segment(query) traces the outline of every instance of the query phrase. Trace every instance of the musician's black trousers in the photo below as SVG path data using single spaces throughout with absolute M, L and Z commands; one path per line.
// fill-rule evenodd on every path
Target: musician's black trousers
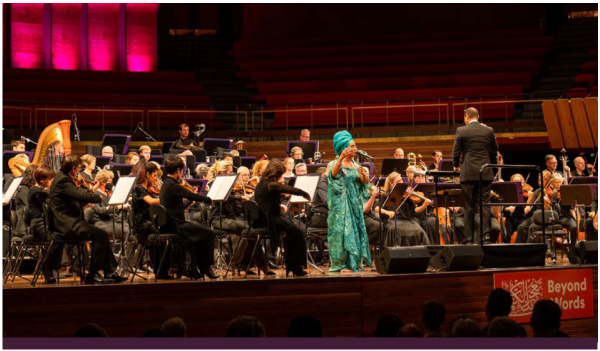
M 465 234 L 467 243 L 479 243 L 481 231 L 476 228 L 475 217 L 480 215 L 480 210 L 478 205 L 480 197 L 479 192 L 479 181 L 462 182 L 461 185 L 464 201 Z M 483 212 L 484 228 L 484 235 L 489 236 L 490 231 L 491 211 L 490 207 L 484 206 Z M 484 181 L 482 185 L 483 202 L 489 202 L 491 187 L 491 181 Z

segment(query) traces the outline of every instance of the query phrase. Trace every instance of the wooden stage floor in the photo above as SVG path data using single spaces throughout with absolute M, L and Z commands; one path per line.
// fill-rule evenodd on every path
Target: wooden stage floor
M 167 318 L 180 317 L 187 323 L 189 337 L 223 337 L 229 320 L 239 315 L 257 316 L 265 325 L 267 336 L 276 337 L 286 336 L 288 323 L 293 316 L 312 315 L 320 319 L 323 325 L 324 337 L 349 337 L 372 336 L 379 317 L 386 313 L 397 313 L 405 323 L 418 322 L 422 304 L 428 300 L 438 300 L 446 306 L 447 311 L 445 329 L 459 316 L 466 315 L 473 319 L 482 327 L 486 325 L 485 308 L 488 294 L 493 288 L 493 273 L 505 272 L 591 268 L 593 272 L 594 297 L 594 318 L 563 321 L 561 329 L 573 336 L 597 337 L 597 265 L 572 266 L 566 259 L 553 266 L 549 261 L 546 267 L 499 269 L 487 269 L 465 272 L 431 272 L 416 274 L 382 275 L 368 269 L 364 272 L 349 274 L 333 273 L 323 274 L 311 268 L 308 276 L 299 278 L 285 277 L 284 271 L 276 270 L 277 276 L 267 277 L 250 276 L 247 280 L 237 276 L 196 282 L 186 278 L 169 281 L 147 281 L 137 278 L 134 282 L 97 286 L 82 286 L 71 278 L 63 279 L 60 285 L 49 285 L 41 282 L 34 288 L 27 282 L 17 278 L 14 283 L 6 283 L 3 290 L 4 314 L 4 335 L 10 337 L 69 337 L 78 326 L 92 321 L 105 328 L 111 337 L 139 337 L 147 329 L 160 326 Z M 529 325 L 524 325 L 530 334 Z

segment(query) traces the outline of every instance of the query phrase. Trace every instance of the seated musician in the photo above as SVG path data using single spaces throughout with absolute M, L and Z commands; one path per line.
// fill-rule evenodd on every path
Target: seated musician
M 252 186 L 256 186 L 269 163 L 269 159 L 264 159 L 256 162 L 252 168 L 252 172 L 251 177 L 249 184 Z
M 509 206 L 504 208 L 504 213 L 506 232 L 509 240 L 513 233 L 517 231 L 518 226 L 525 220 L 524 207 L 522 206 Z M 524 177 L 521 174 L 517 173 L 511 176 L 510 181 L 513 182 L 518 182 L 522 184 L 523 188 L 523 196 L 526 200 L 532 193 L 530 190 L 531 188 L 525 181 Z
M 179 157 L 173 156 L 167 156 L 165 163 L 165 168 L 167 176 L 163 182 L 160 192 L 160 204 L 165 207 L 168 215 L 167 225 L 162 230 L 167 233 L 176 233 L 191 240 L 194 245 L 197 267 L 192 267 L 191 277 L 197 276 L 198 273 L 203 274 L 212 279 L 219 278 L 212 271 L 211 266 L 214 259 L 213 255 L 214 247 L 214 232 L 208 228 L 199 225 L 193 222 L 186 221 L 185 216 L 185 210 L 192 202 L 184 200 L 198 201 L 206 203 L 211 203 L 211 199 L 205 196 L 197 194 L 187 189 L 180 184 L 183 178 L 184 167 L 184 163 Z
M 303 157 L 304 155 L 303 150 L 299 146 L 295 146 L 290 150 L 290 154 L 289 157 L 295 160 L 302 160 L 303 163 L 304 161 Z
M 290 178 L 295 177 L 294 171 L 295 163 L 294 159 L 290 157 L 286 158 L 285 157 L 284 163 L 285 169 L 284 178 Z
M 408 166 L 406 169 L 407 185 L 408 183 L 411 187 L 415 182 L 415 174 L 412 172 L 417 170 L 416 166 Z
M 545 158 L 545 162 L 547 167 L 546 171 L 551 172 L 549 173 L 554 174 L 556 172 L 558 164 L 557 158 L 553 155 L 552 154 L 548 154 Z
M 529 242 L 529 230 L 533 222 L 533 214 L 536 210 L 540 210 L 542 207 L 536 207 L 528 206 L 524 208 L 524 215 L 525 219 L 518 225 L 517 230 L 516 243 L 525 243 Z M 540 177 L 538 181 L 539 188 L 529 194 L 528 198 L 527 203 L 546 203 L 550 204 L 550 200 L 544 193 L 543 195 L 544 190 L 541 186 L 542 182 Z M 552 173 L 549 171 L 542 171 L 543 180 L 543 184 L 548 187 L 552 188 L 553 185 L 548 183 L 552 180 Z
M 121 282 L 127 280 L 114 273 L 117 263 L 110 247 L 108 233 L 101 229 L 90 225 L 83 218 L 82 206 L 89 203 L 98 204 L 102 201 L 100 196 L 85 188 L 81 188 L 74 182 L 78 177 L 81 160 L 77 155 L 72 154 L 65 156 L 60 170 L 51 185 L 49 199 L 50 204 L 54 217 L 54 226 L 59 235 L 63 235 L 67 238 L 91 239 L 91 258 L 88 275 L 85 279 L 86 284 Z M 104 273 L 104 278 L 95 276 L 101 269 Z M 60 254 L 59 250 L 55 251 Z M 96 190 L 94 186 L 92 190 Z
M 554 175 L 553 186 L 553 195 L 551 199 L 553 203 L 553 207 L 559 214 L 559 222 L 568 232 L 570 236 L 570 247 L 572 248 L 576 245 L 578 237 L 577 215 L 570 205 L 562 205 L 560 202 L 560 186 L 565 182 L 562 174 L 558 173 Z M 580 218 L 584 218 L 585 214 L 579 213 Z M 533 231 L 531 227 L 529 231 Z
M 200 147 L 194 140 L 189 137 L 189 124 L 183 123 L 178 128 L 180 136 L 176 141 L 172 143 L 169 153 L 178 153 L 184 150 L 190 149 L 192 147 Z
M 376 245 L 379 239 L 381 231 L 380 218 L 378 214 L 373 211 L 374 206 L 379 203 L 377 201 L 379 194 L 379 189 L 372 185 L 370 192 L 371 197 L 367 200 L 363 208 L 365 226 L 369 240 L 369 245 Z M 363 167 L 364 172 L 369 176 L 370 172 L 369 167 Z
M 16 151 L 23 152 L 26 150 L 25 143 L 24 141 L 20 140 L 15 140 L 11 142 L 11 145 L 12 151 Z
M 594 219 L 597 213 L 598 199 L 597 192 L 596 196 L 591 206 L 591 211 L 588 215 L 588 217 L 585 221 L 585 236 L 586 240 L 593 241 L 597 241 L 598 237 L 598 229 L 594 227 Z
M 30 219 L 30 234 L 37 239 L 44 239 L 46 236 L 46 231 L 42 204 L 45 203 L 49 194 L 49 188 L 55 176 L 55 172 L 51 170 L 49 166 L 43 165 L 36 169 L 34 173 L 35 185 L 30 188 L 27 194 L 27 200 Z M 61 254 L 51 254 L 53 261 L 48 261 L 43 268 L 42 273 L 46 282 L 50 284 L 55 283 L 61 263 Z
M 433 170 L 438 169 L 439 162 L 443 159 L 443 155 L 442 151 L 438 150 L 434 150 L 432 154 L 432 163 L 426 168 L 429 170 Z
M 570 176 L 575 177 L 584 177 L 589 176 L 589 172 L 586 168 L 586 163 L 583 157 L 577 157 L 574 159 L 575 171 L 571 172 Z
M 109 157 L 112 159 L 114 155 L 114 151 L 112 147 L 110 146 L 105 146 L 102 148 L 101 155 L 104 157 Z
M 129 152 L 126 156 L 126 161 L 125 163 L 129 165 L 134 165 L 138 163 L 140 159 L 140 155 L 136 152 Z
M 151 153 L 151 147 L 147 145 L 142 145 L 138 150 L 140 157 L 145 159 L 145 161 L 150 161 Z
M 241 205 L 241 201 L 246 201 L 250 199 L 250 196 L 244 195 L 245 190 L 242 176 L 239 176 L 234 188 L 227 201 L 222 204 L 223 211 L 221 214 L 221 206 L 218 204 L 213 204 L 211 211 L 211 224 L 213 228 L 220 229 L 227 232 L 241 235 L 242 231 L 247 227 L 246 223 L 243 219 L 242 206 L 236 206 L 236 201 Z M 233 173 L 233 166 L 231 162 L 225 161 L 220 161 L 215 164 L 217 170 L 216 175 L 225 175 Z
M 424 211 L 419 212 L 416 216 L 418 219 L 422 228 L 424 229 L 427 234 L 430 243 L 436 245 L 440 244 L 440 235 L 437 230 L 436 223 L 436 218 L 433 213 L 433 209 L 431 201 Z M 426 182 L 426 179 L 424 175 L 415 175 L 414 179 L 414 183 L 413 187 L 416 187 L 417 192 L 419 190 L 417 185 Z M 440 227 L 445 243 L 449 243 L 450 240 L 447 234 L 449 230 L 445 228 Z
M 304 163 L 297 163 L 294 168 L 294 172 L 296 175 L 297 176 L 302 176 L 307 175 L 308 171 L 307 169 L 307 165 Z
M 35 172 L 38 167 L 34 165 L 30 165 L 25 170 L 22 176 L 23 178 L 15 195 L 14 203 L 15 205 L 15 210 L 13 214 L 12 220 L 15 227 L 15 232 L 16 236 L 24 236 L 26 233 L 26 226 L 24 214 L 28 207 L 28 192 L 35 184 L 35 180 L 34 176 Z
M 405 153 L 404 155 L 404 150 L 401 148 L 397 148 L 394 153 L 393 155 L 394 159 L 404 159 Z
M 112 195 L 114 173 L 107 170 L 101 170 L 96 174 L 95 181 L 97 184 L 96 194 L 102 198 L 101 204 L 95 205 L 88 210 L 92 212 L 92 221 L 96 227 L 101 228 L 114 238 L 121 239 L 130 232 L 127 211 L 124 220 L 121 215 L 121 211 L 122 207 L 126 211 L 129 209 L 129 203 L 122 206 L 110 206 L 108 205 L 110 198 Z
M 94 181 L 94 176 L 96 169 L 96 158 L 91 155 L 87 154 L 82 156 L 81 157 L 81 161 L 84 168 L 83 169 L 81 173 L 81 175 L 86 183 L 91 185 Z

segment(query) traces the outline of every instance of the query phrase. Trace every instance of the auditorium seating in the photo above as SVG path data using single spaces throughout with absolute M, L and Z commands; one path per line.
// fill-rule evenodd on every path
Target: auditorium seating
M 412 35 L 407 34 L 376 37 L 326 38 L 269 43 L 236 42 L 231 53 L 239 70 L 238 77 L 250 79 L 248 86 L 257 90 L 256 99 L 266 101 L 265 111 L 273 111 L 274 120 L 269 127 L 329 126 L 336 125 L 360 111 L 360 124 L 378 124 L 390 122 L 423 122 L 445 120 L 465 108 L 454 104 L 468 101 L 519 100 L 531 85 L 532 78 L 539 73 L 542 60 L 553 44 L 552 38 L 545 36 L 539 28 L 521 28 L 517 30 L 483 30 L 476 33 L 454 32 Z M 482 104 L 488 119 L 512 118 L 514 104 Z M 388 105 L 429 105 L 425 106 L 387 109 L 380 107 Z
M 570 98 L 584 98 L 589 96 L 593 97 L 597 97 L 598 64 L 597 59 L 597 49 L 596 52 L 596 61 L 588 61 L 581 65 L 580 72 L 574 79 L 572 84 L 565 94 L 565 97 Z M 593 51 L 590 52 L 590 59 Z

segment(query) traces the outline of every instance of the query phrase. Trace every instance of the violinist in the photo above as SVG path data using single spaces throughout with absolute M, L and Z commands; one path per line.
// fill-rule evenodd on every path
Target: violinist
M 57 230 L 56 234 L 65 236 L 91 240 L 92 251 L 88 275 L 85 279 L 85 284 L 101 284 L 121 282 L 127 280 L 114 273 L 117 263 L 110 247 L 108 233 L 100 228 L 92 226 L 84 220 L 82 208 L 85 203 L 102 203 L 102 198 L 88 189 L 81 189 L 74 181 L 78 177 L 81 164 L 81 160 L 77 155 L 71 154 L 64 157 L 60 170 L 50 186 L 49 203 L 54 216 L 54 225 Z M 96 275 L 101 269 L 104 273 L 104 278 Z M 57 251 L 59 256 L 61 251 Z M 53 257 L 49 258 L 52 262 Z
M 327 220 L 329 211 L 327 201 L 328 174 L 333 164 L 333 160 L 328 165 L 324 172 L 322 171 L 319 179 L 313 200 L 311 204 L 311 209 L 309 215 L 310 218 L 308 223 L 308 227 L 313 228 L 328 228 Z M 325 252 L 323 243 L 327 241 L 327 236 L 326 234 L 315 240 L 319 253 L 315 258 L 316 264 L 326 262 L 325 257 Z
M 121 213 L 121 209 L 129 210 L 129 204 L 125 204 L 120 206 L 109 206 L 109 200 L 112 195 L 114 174 L 110 171 L 106 170 L 101 170 L 96 175 L 95 180 L 98 185 L 95 193 L 101 197 L 102 202 L 84 211 L 84 215 L 87 211 L 91 212 L 92 223 L 107 232 L 112 238 L 123 238 L 124 234 L 129 233 L 129 222 L 126 217 L 122 219 Z
M 588 215 L 588 217 L 585 222 L 585 239 L 589 241 L 597 241 L 598 237 L 597 217 L 598 197 L 596 192 L 596 196 L 591 206 L 591 211 Z
M 382 189 L 378 189 L 381 193 L 381 200 L 384 202 L 391 192 L 395 185 L 399 183 L 403 183 L 403 180 L 401 176 L 398 172 L 393 172 L 388 175 L 385 181 L 384 185 Z M 376 202 L 373 206 L 374 212 L 380 215 L 381 220 L 385 222 L 386 221 L 392 218 L 394 218 L 395 214 L 393 211 L 388 210 L 381 208 L 380 204 Z
M 81 157 L 81 161 L 84 168 L 82 172 L 80 173 L 83 179 L 85 185 L 89 188 L 94 182 L 94 173 L 96 170 L 96 159 L 93 155 L 86 154 Z
M 417 213 L 416 217 L 417 217 L 422 228 L 426 231 L 430 244 L 440 245 L 440 234 L 436 230 L 436 218 L 433 214 L 432 202 L 430 201 L 423 211 Z M 414 182 L 413 186 L 418 190 L 418 184 L 427 182 L 424 175 L 414 175 Z M 445 225 L 439 229 L 442 231 L 445 243 L 449 243 L 448 233 L 450 228 L 445 228 Z M 446 222 L 444 218 L 446 211 L 444 208 L 440 208 L 440 211 L 442 222 Z M 417 204 L 421 204 L 423 200 L 417 197 L 412 200 Z M 419 192 L 420 196 L 425 194 Z
M 379 195 L 379 190 L 376 186 L 371 186 L 371 190 L 369 192 L 370 196 L 366 202 L 363 209 L 365 226 L 367 231 L 367 235 L 369 239 L 369 245 L 376 245 L 380 236 L 381 228 L 380 221 L 380 217 L 373 210 L 374 205 L 377 203 L 377 199 Z M 369 177 L 369 168 L 363 167 L 365 172 Z
M 540 184 L 540 188 L 535 190 L 528 198 L 527 203 L 532 204 L 530 203 L 546 204 L 545 207 L 549 206 L 551 202 L 547 192 L 552 190 L 553 186 L 551 183 L 553 176 L 549 171 L 543 171 L 542 173 L 544 188 L 541 187 L 542 182 L 541 177 L 537 184 Z M 537 210 L 542 208 L 538 207 L 526 206 L 524 209 L 524 215 L 525 219 L 517 226 L 517 236 L 515 242 L 518 243 L 525 243 L 529 242 L 529 230 L 533 223 L 533 213 Z
M 294 171 L 295 163 L 294 159 L 290 157 L 287 158 L 285 158 L 284 163 L 284 164 L 286 171 L 283 176 L 285 177 L 283 178 L 290 178 L 295 177 Z
M 581 208 L 577 209 L 573 209 L 571 205 L 564 205 L 561 203 L 560 188 L 564 181 L 562 174 L 558 173 L 553 176 L 552 185 L 553 190 L 551 198 L 552 202 L 552 209 L 556 210 L 559 214 L 559 218 L 558 223 L 570 233 L 570 248 L 574 247 L 577 242 L 578 236 L 578 217 L 584 219 L 585 213 L 576 214 L 576 211 L 581 211 Z
M 252 168 L 252 173 L 248 185 L 255 187 L 257 187 L 256 186 L 260 180 L 266 168 L 269 163 L 269 159 L 264 159 L 257 161 Z
M 250 196 L 244 195 L 245 188 L 243 182 L 244 177 L 240 175 L 227 201 L 222 203 L 222 213 L 220 204 L 213 204 L 211 211 L 211 226 L 216 229 L 220 229 L 227 232 L 241 235 L 243 230 L 247 228 L 246 222 L 243 219 L 242 202 L 250 199 Z M 215 164 L 217 171 L 217 175 L 225 175 L 233 173 L 233 166 L 231 162 L 227 161 L 220 161 Z
M 30 188 L 27 194 L 27 200 L 30 219 L 30 232 L 35 238 L 40 240 L 45 238 L 46 232 L 44 222 L 42 205 L 47 200 L 49 193 L 49 188 L 55 176 L 55 172 L 50 169 L 47 165 L 43 165 L 36 169 L 34 173 L 35 185 Z M 42 273 L 45 279 L 46 283 L 52 284 L 56 282 L 61 263 L 61 254 L 52 254 L 53 261 L 49 261 L 44 265 Z
M 510 206 L 504 208 L 503 215 L 505 219 L 505 224 L 507 236 L 510 237 L 517 229 L 520 224 L 525 220 L 524 207 L 522 206 Z M 529 199 L 533 193 L 533 189 L 530 185 L 526 183 L 524 178 L 521 174 L 517 173 L 511 176 L 510 181 L 513 182 L 518 182 L 522 184 L 523 191 L 523 195 L 525 199 Z

